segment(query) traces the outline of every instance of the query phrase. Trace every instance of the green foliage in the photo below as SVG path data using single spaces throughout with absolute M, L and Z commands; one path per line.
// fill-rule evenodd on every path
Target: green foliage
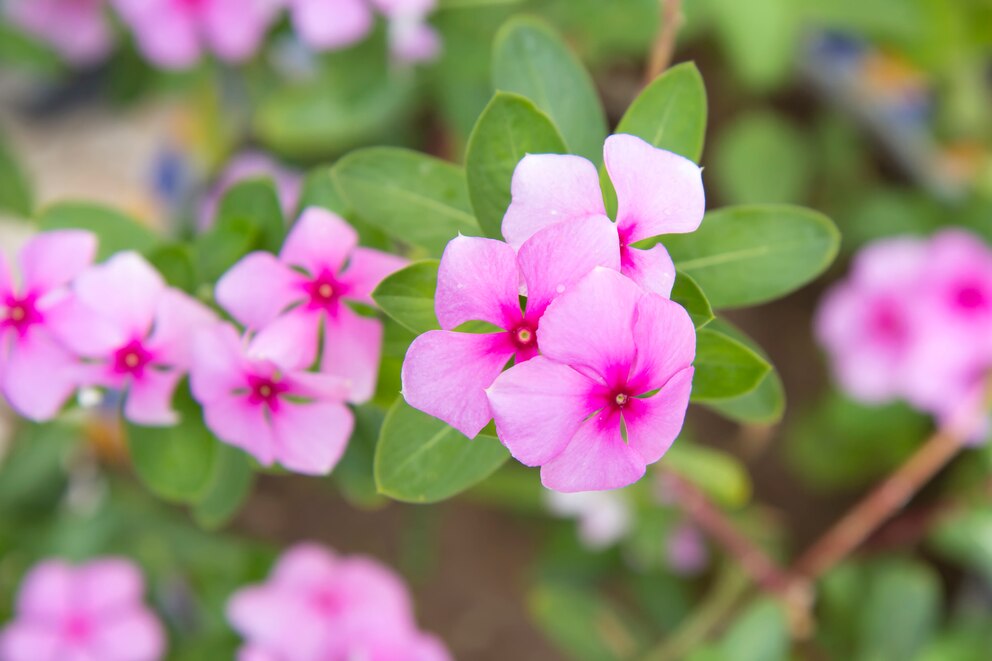
M 375 448 L 385 415 L 376 407 L 367 405 L 354 408 L 355 429 L 342 458 L 332 473 L 332 478 L 340 489 L 343 496 L 354 506 L 364 508 L 374 508 L 384 503 L 385 499 L 378 493 L 373 474 Z
M 684 307 L 689 314 L 694 324 L 697 329 L 704 327 L 715 317 L 709 302 L 700 287 L 690 276 L 680 272 L 677 276 L 671 294 L 671 299 Z
M 82 229 L 90 231 L 97 236 L 99 243 L 96 260 L 102 261 L 118 251 L 133 250 L 147 255 L 159 244 L 160 238 L 151 230 L 137 221 L 118 211 L 97 204 L 84 202 L 62 202 L 43 209 L 38 219 L 39 230 L 44 231 L 59 229 Z
M 754 389 L 747 393 L 730 398 L 706 402 L 706 406 L 724 416 L 740 422 L 754 424 L 773 424 L 781 419 L 785 410 L 785 391 L 779 374 L 773 367 Z M 717 319 L 708 327 L 721 332 L 742 343 L 770 363 L 768 355 L 755 341 L 725 320 Z
M 770 363 L 744 344 L 721 332 L 708 328 L 702 328 L 697 333 L 696 357 L 693 364 L 695 368 L 692 391 L 692 401 L 722 400 L 736 397 L 752 391 L 758 386 L 771 369 Z
M 0 212 L 6 212 L 26 218 L 32 214 L 33 206 L 33 194 L 30 182 L 21 167 L 3 135 L 0 133 Z M 0 42 L 4 38 L 0 36 Z
M 695 485 L 716 502 L 728 507 L 738 508 L 744 506 L 751 499 L 752 487 L 750 477 L 745 467 L 735 458 L 724 452 L 694 443 L 680 438 L 664 456 L 663 461 L 666 468 L 671 470 Z
M 796 2 L 792 0 L 753 0 L 744 4 L 733 0 L 709 0 L 712 18 L 727 61 L 743 84 L 758 91 L 765 91 L 781 83 L 793 67 L 799 41 L 799 25 Z
M 435 315 L 434 306 L 435 293 L 437 286 L 438 260 L 426 260 L 415 262 L 385 278 L 376 288 L 372 295 L 376 303 L 385 313 L 410 330 L 417 334 L 440 328 Z

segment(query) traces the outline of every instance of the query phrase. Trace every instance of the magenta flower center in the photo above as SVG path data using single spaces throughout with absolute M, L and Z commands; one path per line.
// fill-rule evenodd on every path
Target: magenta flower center
M 20 298 L 16 298 L 9 295 L 4 303 L 4 309 L 0 309 L 0 328 L 11 327 L 21 335 L 25 333 L 29 327 L 42 322 L 43 317 L 36 307 L 36 298 L 33 294 Z
M 614 401 L 617 408 L 623 408 L 629 400 L 629 395 L 623 392 L 615 394 Z
M 520 326 L 512 332 L 514 343 L 521 348 L 532 346 L 536 341 L 536 331 L 528 326 Z
M 315 610 L 326 616 L 340 613 L 343 609 L 344 604 L 342 599 L 334 590 L 328 589 L 321 589 L 312 594 L 311 602 Z
M 905 321 L 899 313 L 889 305 L 882 304 L 877 307 L 874 312 L 870 321 L 870 326 L 874 334 L 884 341 L 894 343 L 900 343 L 906 339 L 908 332 Z
M 269 376 L 250 375 L 247 377 L 249 388 L 248 398 L 250 402 L 257 405 L 261 404 L 266 406 L 272 411 L 278 410 L 280 402 L 280 396 L 288 390 L 288 386 L 277 377 Z
M 330 272 L 325 271 L 303 286 L 309 298 L 309 305 L 311 308 L 328 309 L 334 308 L 341 292 L 341 288 Z
M 990 306 L 990 302 L 983 288 L 977 284 L 965 284 L 958 289 L 954 297 L 954 301 L 958 308 L 970 312 L 988 309 Z
M 180 10 L 184 10 L 191 13 L 199 11 L 203 6 L 207 0 L 173 0 Z
M 71 613 L 63 623 L 63 633 L 64 637 L 73 642 L 78 643 L 84 642 L 91 636 L 93 629 L 93 624 L 90 618 L 86 614 L 80 613 Z
M 135 339 L 119 349 L 115 352 L 113 370 L 119 374 L 128 374 L 139 378 L 143 373 L 148 364 L 152 361 L 153 356 L 143 345 L 139 340 Z

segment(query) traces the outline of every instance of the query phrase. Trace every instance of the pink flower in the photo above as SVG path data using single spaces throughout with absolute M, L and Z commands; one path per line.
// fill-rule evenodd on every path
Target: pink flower
M 155 65 L 169 69 L 183 69 L 193 66 L 205 51 L 213 52 L 221 59 L 230 62 L 243 62 L 257 51 L 267 31 L 281 8 L 282 0 L 112 0 L 123 19 L 133 30 L 139 50 Z
M 23 416 L 36 420 L 46 420 L 54 417 L 78 384 L 79 374 L 75 357 L 64 347 L 60 339 L 74 331 L 66 313 L 71 305 L 72 295 L 67 285 L 92 262 L 97 244 L 96 237 L 86 231 L 62 230 L 39 234 L 30 240 L 18 254 L 21 279 L 17 282 L 0 254 L 0 388 L 10 404 Z
M 294 29 L 304 43 L 314 49 L 323 51 L 341 49 L 363 40 L 372 30 L 374 23 L 373 11 L 366 0 L 288 0 Z
M 72 64 L 80 66 L 92 65 L 104 59 L 109 53 L 113 45 L 113 38 L 105 10 L 105 0 L 7 0 L 2 6 L 4 15 L 10 22 L 32 35 L 48 43 L 64 58 Z
M 268 177 L 274 182 L 283 213 L 288 218 L 295 212 L 302 192 L 302 178 L 299 172 L 285 167 L 269 156 L 261 152 L 248 151 L 236 155 L 231 158 L 213 186 L 204 198 L 200 207 L 197 227 L 202 233 L 214 225 L 220 201 L 225 193 L 235 184 L 246 179 Z
M 159 426 L 175 424 L 178 418 L 171 404 L 175 388 L 190 367 L 193 333 L 216 320 L 214 314 L 200 303 L 178 290 L 166 286 L 160 275 L 136 252 L 119 252 L 103 264 L 92 267 L 78 276 L 74 284 L 76 299 L 71 313 L 65 317 L 72 320 L 71 330 L 63 334 L 63 342 L 84 361 L 84 380 L 89 384 L 125 391 L 124 417 L 137 424 Z
M 291 346 L 284 345 L 282 355 L 271 351 L 261 358 L 254 348 L 254 342 L 246 347 L 231 324 L 217 324 L 199 333 L 195 339 L 191 384 L 193 394 L 203 407 L 206 425 L 221 441 L 243 449 L 267 467 L 277 461 L 288 470 L 308 474 L 326 474 L 336 465 L 344 451 L 354 424 L 353 415 L 343 402 L 348 390 L 339 378 L 304 371 L 293 359 Z
M 438 640 L 417 630 L 408 594 L 400 577 L 374 560 L 360 556 L 340 557 L 315 544 L 302 543 L 285 552 L 264 584 L 239 590 L 228 603 L 228 619 L 247 642 L 239 657 L 243 661 L 307 661 L 319 659 L 361 659 L 365 661 L 446 661 L 451 658 Z
M 698 528 L 688 523 L 681 523 L 671 531 L 666 540 L 666 560 L 669 567 L 674 573 L 684 576 L 690 576 L 698 574 L 705 569 L 709 561 L 709 553 L 704 539 Z
M 142 602 L 144 587 L 140 572 L 129 560 L 117 558 L 100 558 L 74 568 L 59 560 L 46 560 L 34 566 L 24 579 L 17 599 L 15 619 L 0 633 L 0 658 L 4 661 L 57 661 L 90 659 L 104 661 L 152 661 L 164 656 L 165 638 L 161 625 L 154 615 Z
M 545 501 L 550 511 L 559 516 L 577 519 L 579 539 L 586 548 L 597 550 L 608 548 L 629 534 L 633 526 L 633 511 L 630 503 L 621 492 L 611 491 L 565 493 L 554 491 L 544 491 Z
M 403 396 L 410 405 L 450 424 L 468 437 L 475 437 L 492 417 L 485 392 L 512 357 L 518 364 L 537 356 L 541 321 L 550 302 L 597 266 L 619 268 L 619 253 L 612 235 L 612 224 L 604 217 L 593 217 L 547 228 L 523 244 L 516 255 L 510 245 L 492 239 L 458 236 L 448 244 L 440 262 L 435 303 L 436 316 L 443 330 L 430 331 L 416 338 L 407 352 L 402 369 Z M 475 334 L 455 330 L 469 321 L 482 321 L 499 327 L 497 332 Z M 527 287 L 526 309 L 522 312 L 519 297 L 521 280 Z
M 395 58 L 402 62 L 412 63 L 428 61 L 436 58 L 440 51 L 440 39 L 438 33 L 427 21 L 427 16 L 436 9 L 437 0 L 371 0 L 376 7 L 388 20 L 388 34 L 390 49 Z
M 632 135 L 619 134 L 608 137 L 604 146 L 605 165 L 617 194 L 618 210 L 614 231 L 621 253 L 621 272 L 651 291 L 669 297 L 675 276 L 675 268 L 665 248 L 659 244 L 648 250 L 635 249 L 632 244 L 662 234 L 692 232 L 699 226 L 704 214 L 705 202 L 700 169 L 695 163 L 674 153 L 659 149 Z M 511 183 L 512 201 L 503 219 L 502 232 L 509 244 L 518 247 L 539 229 L 557 223 L 606 214 L 596 167 L 586 159 L 572 155 L 538 154 L 525 156 L 516 167 Z
M 695 349 L 695 329 L 684 308 L 654 293 L 643 291 L 635 282 L 615 271 L 597 268 L 546 309 L 538 340 L 542 355 L 505 371 L 487 391 L 499 437 L 516 459 L 529 466 L 541 466 L 542 483 L 548 488 L 566 492 L 613 489 L 633 483 L 645 473 L 646 465 L 659 461 L 681 430 L 690 395 Z

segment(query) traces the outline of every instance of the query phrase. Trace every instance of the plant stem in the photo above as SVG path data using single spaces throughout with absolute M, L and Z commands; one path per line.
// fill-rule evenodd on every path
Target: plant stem
M 681 0 L 659 0 L 661 7 L 661 22 L 658 33 L 653 45 L 645 75 L 645 86 L 666 70 L 671 63 L 675 48 L 677 32 L 681 26 L 683 19 L 681 12 Z

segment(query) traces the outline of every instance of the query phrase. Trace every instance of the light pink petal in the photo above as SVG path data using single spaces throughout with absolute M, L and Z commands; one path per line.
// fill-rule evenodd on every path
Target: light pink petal
M 647 250 L 628 248 L 622 249 L 622 273 L 647 290 L 669 299 L 676 275 L 676 270 L 673 262 L 666 248 L 660 243 Z
M 326 548 L 318 544 L 310 542 L 303 542 L 295 545 L 283 553 L 279 558 L 270 575 L 270 581 L 288 589 L 304 590 L 333 580 L 336 575 L 339 562 L 337 557 Z
M 237 654 L 237 661 L 280 661 L 278 654 L 274 652 L 257 645 L 245 645 L 238 649 Z
M 76 572 L 71 566 L 61 560 L 53 559 L 43 561 L 33 566 L 23 580 L 17 599 L 16 609 L 19 615 L 29 619 L 40 619 L 57 620 L 68 612 L 75 598 L 76 582 Z
M 8 354 L 3 374 L 2 390 L 10 405 L 23 416 L 36 421 L 44 421 L 53 418 L 78 385 L 80 374 L 75 358 L 53 340 L 42 330 L 32 330 L 19 340 Z
M 383 326 L 380 320 L 361 316 L 346 307 L 342 306 L 334 317 L 327 317 L 321 364 L 321 372 L 338 377 L 347 380 L 351 393 L 347 401 L 358 404 L 368 401 L 374 393 L 377 381 L 382 348 Z
M 144 591 L 144 582 L 141 572 L 133 562 L 122 558 L 107 557 L 93 560 L 76 569 L 77 588 L 74 596 L 76 600 L 82 599 L 88 612 L 95 613 L 132 608 L 141 603 Z
M 203 5 L 202 14 L 202 28 L 204 36 L 213 51 L 220 59 L 230 62 L 240 62 L 246 60 L 258 50 L 274 17 L 274 12 L 268 10 L 266 3 L 255 0 L 212 0 Z
M 343 615 L 345 631 L 352 634 L 366 634 L 370 631 L 379 637 L 402 636 L 413 629 L 414 622 L 411 602 L 404 580 L 388 567 L 373 559 L 361 556 L 345 557 L 339 564 L 336 585 L 341 600 L 349 604 L 348 612 Z
M 92 267 L 84 272 L 76 279 L 75 289 L 79 302 L 107 319 L 130 338 L 144 338 L 150 329 L 160 297 L 166 286 L 161 276 L 145 259 L 135 252 L 128 251 L 116 254 L 104 263 Z
M 15 620 L 0 632 L 0 658 L 4 661 L 50 661 L 57 658 L 57 653 L 61 645 L 61 639 L 57 626 L 53 627 L 42 620 Z
M 278 411 L 272 414 L 273 433 L 277 447 L 277 460 L 286 469 L 300 473 L 320 475 L 329 473 L 341 458 L 355 423 L 351 411 L 344 404 L 320 402 L 297 404 L 283 400 Z
M 569 442 L 587 417 L 600 406 L 590 395 L 595 383 L 566 365 L 555 363 L 541 355 L 526 362 L 518 364 L 498 376 L 486 392 L 488 397 L 499 438 L 517 460 L 528 466 L 543 465 L 559 454 Z
M 301 215 L 287 237 L 280 253 L 280 259 L 285 263 L 306 269 L 313 277 L 325 272 L 337 274 L 358 243 L 358 233 L 341 217 L 320 207 L 308 207 Z
M 412 645 L 411 653 L 413 657 L 412 661 L 451 661 L 453 658 L 441 640 L 435 636 L 430 634 L 419 634 L 415 639 Z
M 618 133 L 607 138 L 604 148 L 605 165 L 616 190 L 618 203 L 617 222 L 621 237 L 627 244 L 663 234 L 692 232 L 699 226 L 706 208 L 700 168 L 690 160 L 671 152 L 656 148 L 636 136 Z
M 290 306 L 307 298 L 302 288 L 303 278 L 269 252 L 254 252 L 244 257 L 222 276 L 216 286 L 215 294 L 217 302 L 235 319 L 247 328 L 256 330 L 264 327 Z
M 444 421 L 470 438 L 474 438 L 492 418 L 485 391 L 493 382 L 514 353 L 514 347 L 506 333 L 490 334 L 474 334 L 445 331 L 429 331 L 415 339 L 408 351 L 402 367 L 402 380 L 403 396 L 409 405 Z
M 121 13 L 132 28 L 138 48 L 145 57 L 158 67 L 169 69 L 185 69 L 195 65 L 200 58 L 202 49 L 198 32 L 198 27 L 192 14 L 171 3 L 157 0 L 145 3 L 148 8 L 138 8 Z M 135 1 L 129 5 L 139 5 Z
M 357 247 L 352 251 L 348 267 L 340 276 L 339 280 L 344 289 L 343 296 L 349 299 L 356 300 L 369 305 L 375 305 L 370 294 L 385 277 L 407 266 L 409 262 L 405 259 L 385 252 L 361 247 Z
M 436 59 L 441 51 L 441 41 L 439 33 L 423 18 L 419 16 L 403 17 L 390 20 L 388 31 L 390 51 L 395 58 L 401 62 L 410 63 L 426 62 Z
M 126 395 L 123 414 L 126 419 L 135 424 L 149 426 L 170 426 L 179 422 L 179 415 L 171 406 L 177 384 L 184 377 L 184 372 L 174 369 L 163 371 L 155 369 L 147 369 L 140 378 L 132 381 Z
M 319 313 L 302 307 L 298 307 L 279 317 L 267 325 L 252 340 L 248 352 L 250 356 L 270 360 L 286 369 L 305 369 L 311 367 L 316 360 L 321 317 Z
M 107 55 L 114 43 L 105 14 L 102 0 L 8 0 L 2 7 L 4 13 L 11 23 L 48 42 L 72 64 L 87 65 L 96 63 Z
M 547 488 L 563 492 L 574 492 L 622 488 L 638 480 L 645 474 L 646 464 L 641 455 L 628 445 L 622 437 L 620 416 L 613 410 L 603 412 L 587 420 L 571 440 L 565 449 L 541 469 L 542 484 Z
M 438 4 L 437 0 L 370 0 L 372 5 L 380 12 L 388 18 L 393 18 L 405 16 L 424 16 L 436 9 Z
M 202 329 L 195 334 L 193 342 L 193 361 L 190 376 L 191 388 L 194 396 L 202 405 L 220 397 L 226 397 L 234 389 L 246 387 L 245 372 L 245 362 L 242 352 L 242 342 L 233 326 L 226 323 L 219 323 Z
M 232 596 L 227 605 L 227 617 L 234 629 L 253 645 L 273 651 L 278 659 L 320 659 L 320 651 L 327 641 L 329 630 L 326 622 L 307 606 L 305 592 L 285 590 L 274 586 L 263 585 L 241 589 Z
M 635 346 L 632 329 L 634 322 L 636 305 L 643 291 L 632 281 L 614 270 L 597 268 L 576 284 L 571 291 L 555 300 L 547 309 L 538 328 L 538 344 L 543 354 L 552 360 L 573 366 L 581 371 L 596 375 L 607 385 L 613 386 L 625 382 L 635 354 Z
M 166 639 L 162 625 L 150 611 L 142 606 L 136 605 L 118 612 L 102 620 L 95 634 L 94 646 L 100 650 L 100 661 L 156 661 L 164 656 Z
M 859 251 L 852 261 L 850 277 L 850 281 L 857 282 L 859 286 L 875 289 L 887 289 L 919 287 L 926 273 L 927 263 L 929 257 L 928 242 L 918 237 L 901 236 L 888 238 L 871 243 Z
M 284 381 L 289 387 L 288 395 L 295 397 L 343 402 L 347 401 L 352 392 L 348 381 L 339 377 L 327 374 L 302 371 L 296 371 L 285 375 Z
M 291 0 L 293 25 L 296 32 L 307 45 L 317 50 L 333 50 L 342 48 L 358 42 L 371 32 L 373 25 L 373 14 L 364 0 Z
M 596 168 L 590 161 L 578 156 L 551 154 L 529 154 L 518 163 L 514 171 L 511 183 L 511 202 L 502 221 L 502 233 L 507 242 L 517 248 L 540 229 L 561 222 L 592 216 L 602 216 L 606 214 Z
M 22 285 L 25 292 L 43 293 L 67 284 L 93 262 L 97 246 L 97 239 L 92 233 L 80 230 L 57 230 L 38 234 L 26 243 L 19 253 L 19 261 L 23 280 Z
M 105 358 L 124 345 L 131 339 L 128 330 L 115 323 L 112 319 L 98 313 L 83 303 L 76 296 L 68 295 L 44 311 L 46 329 L 67 349 L 76 355 L 92 358 Z
M 4 297 L 8 294 L 13 294 L 13 282 L 11 276 L 10 268 L 4 255 L 0 252 L 0 297 Z
M 655 294 L 646 293 L 638 300 L 633 332 L 634 341 L 637 348 L 635 360 L 631 369 L 628 382 L 632 394 L 639 395 L 661 387 L 676 373 L 690 366 L 695 358 L 696 332 L 690 317 L 681 305 Z
M 154 319 L 154 325 L 146 346 L 155 356 L 156 363 L 172 366 L 184 371 L 191 363 L 193 338 L 198 330 L 216 323 L 217 317 L 211 310 L 197 300 L 174 288 L 167 288 L 160 297 Z
M 626 425 L 628 446 L 640 455 L 646 464 L 652 464 L 661 458 L 681 431 L 689 401 L 694 369 L 689 367 L 678 372 L 663 386 L 659 392 L 650 397 L 629 399 L 623 410 L 623 418 Z
M 484 238 L 459 236 L 450 241 L 445 250 L 440 263 L 435 301 L 435 309 L 441 328 L 451 330 L 468 321 L 485 321 L 511 331 L 522 317 L 519 301 L 519 277 L 516 257 L 513 249 L 503 242 Z
M 518 254 L 519 267 L 527 287 L 526 318 L 533 321 L 539 320 L 552 300 L 567 291 L 594 268 L 599 266 L 615 270 L 620 269 L 620 254 L 615 225 L 605 216 L 592 216 L 565 223 L 560 223 L 538 231 L 520 247 Z
M 207 426 L 221 441 L 242 449 L 257 459 L 262 465 L 271 466 L 276 458 L 277 451 L 272 431 L 262 406 L 250 404 L 245 397 L 235 396 L 221 396 L 204 404 L 204 419 Z

